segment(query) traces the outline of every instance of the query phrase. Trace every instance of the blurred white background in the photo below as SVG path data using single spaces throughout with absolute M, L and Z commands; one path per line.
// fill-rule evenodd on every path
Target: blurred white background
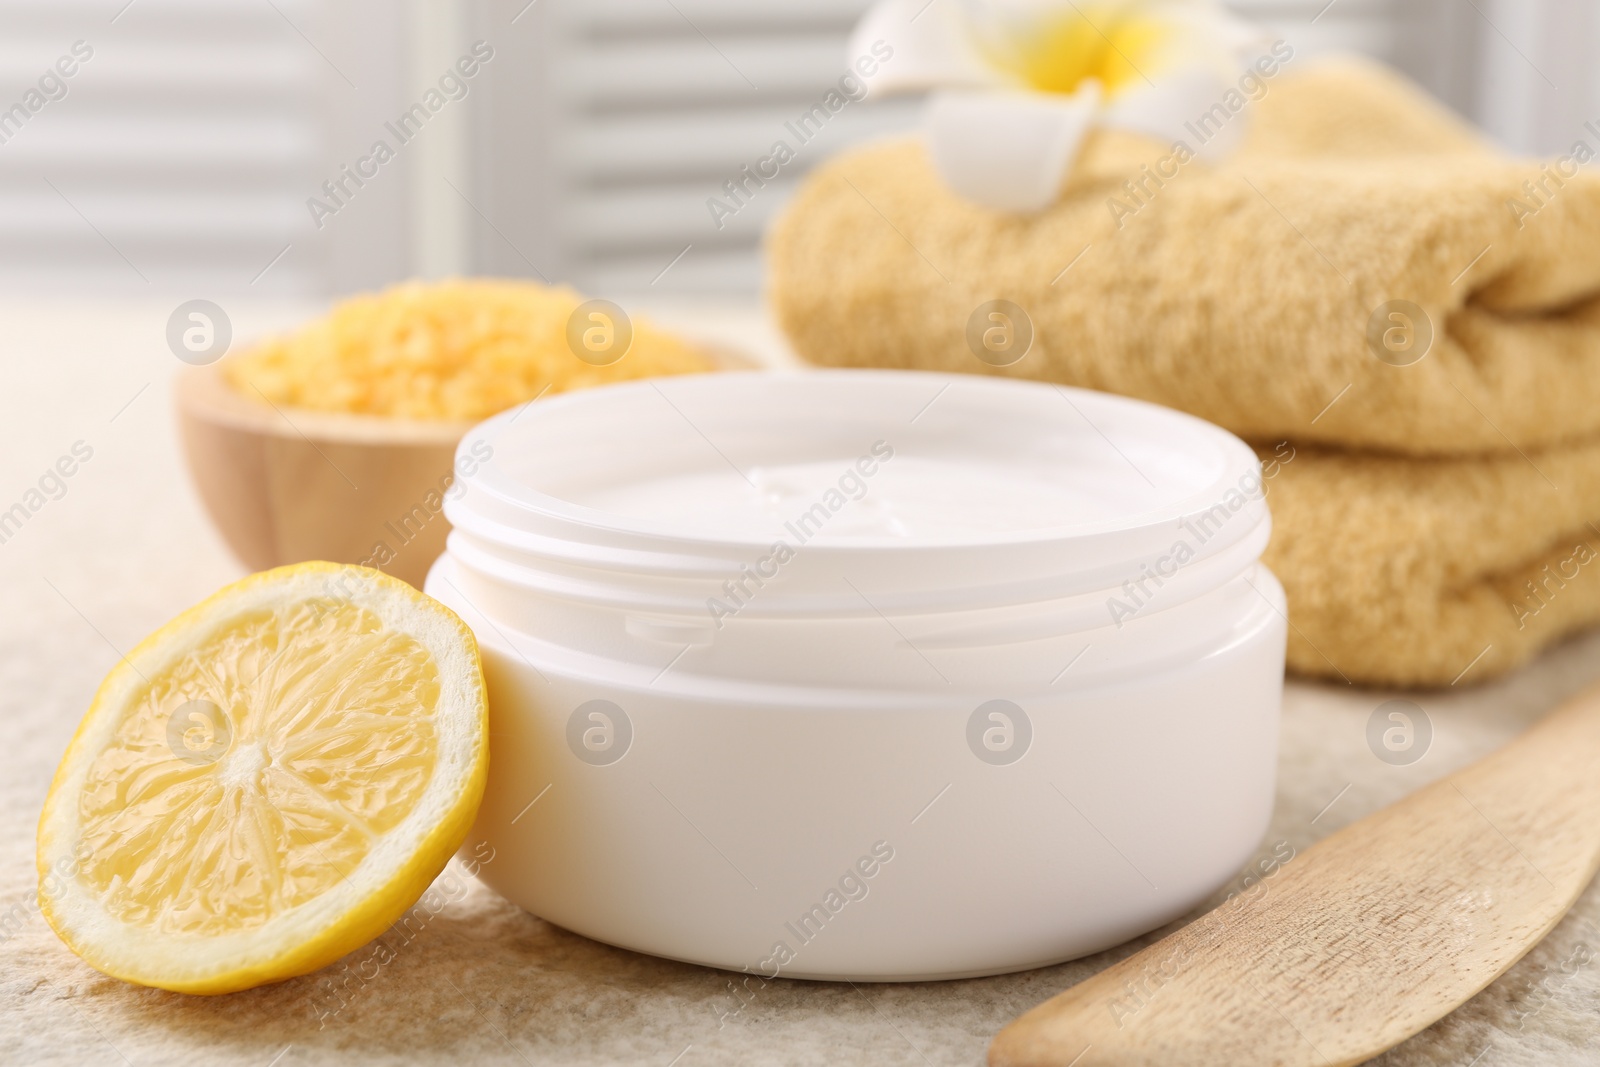
M 866 0 L 58 0 L 0 0 L 0 281 L 4 294 L 326 297 L 414 276 L 480 273 L 542 277 L 608 296 L 748 298 L 761 290 L 759 235 L 804 170 L 847 143 L 914 125 L 914 100 L 855 105 L 842 112 L 781 176 L 719 230 L 705 204 L 743 164 L 754 161 L 844 69 L 844 41 Z M 1600 113 L 1600 4 L 1581 0 L 1238 0 L 1231 5 L 1290 39 L 1300 55 L 1352 48 L 1396 64 L 1516 152 L 1565 150 Z M 347 204 L 315 221 L 307 202 L 382 139 L 399 144 L 386 129 L 480 41 L 494 52 L 463 88 L 358 189 L 346 179 Z M 68 77 L 47 77 L 77 45 L 92 52 Z

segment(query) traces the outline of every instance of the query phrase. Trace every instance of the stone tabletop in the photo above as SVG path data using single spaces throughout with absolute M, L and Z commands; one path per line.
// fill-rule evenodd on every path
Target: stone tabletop
M 1075 963 L 991 979 L 896 985 L 778 981 L 737 998 L 726 973 L 642 956 L 589 941 L 519 911 L 453 864 L 425 899 L 425 920 L 382 966 L 345 967 L 228 997 L 196 998 L 125 985 L 85 967 L 56 940 L 34 905 L 34 826 L 55 765 L 97 684 L 119 655 L 174 614 L 244 573 L 212 532 L 182 468 L 170 410 L 170 379 L 178 364 L 165 345 L 166 318 L 178 301 L 0 303 L 4 340 L 0 355 L 0 512 L 26 500 L 29 516 L 0 543 L 0 1046 L 0 1063 L 295 1066 L 310 1064 L 639 1064 L 686 1067 L 714 1064 L 977 1064 L 992 1033 L 1016 1014 L 1144 944 L 1139 941 Z M 1303 849 L 1326 834 L 1505 743 L 1565 695 L 1600 677 L 1600 634 L 1568 643 L 1508 680 L 1475 688 L 1470 670 L 1450 691 L 1406 694 L 1291 682 L 1285 705 L 1277 811 L 1262 850 Z M 1600 978 L 1579 943 L 1600 947 L 1600 895 L 1591 889 L 1549 939 L 1471 1003 L 1378 1061 L 1388 1066 L 1594 1063 L 1600 1056 Z M 1427 755 L 1407 767 L 1382 762 L 1367 748 L 1366 722 L 1378 704 L 1402 694 L 1425 710 L 1434 730 Z M 662 321 L 687 323 L 770 364 L 787 360 L 780 338 L 755 308 L 661 308 Z M 315 307 L 236 301 L 227 306 L 238 338 L 297 322 Z M 35 496 L 42 476 L 76 448 L 91 455 Z

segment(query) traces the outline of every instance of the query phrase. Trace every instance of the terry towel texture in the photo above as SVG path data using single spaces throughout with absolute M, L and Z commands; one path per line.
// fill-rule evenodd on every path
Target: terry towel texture
M 803 358 L 829 365 L 911 367 L 1032 377 L 1132 395 L 1193 412 L 1268 448 L 1287 440 L 1297 455 L 1270 484 L 1276 532 L 1266 558 L 1287 588 L 1291 611 L 1290 665 L 1302 673 L 1405 686 L 1481 679 L 1521 663 L 1554 639 L 1600 619 L 1600 580 L 1587 565 L 1600 549 L 1600 182 L 1586 165 L 1600 131 L 1574 130 L 1574 154 L 1547 166 L 1503 157 L 1409 84 L 1370 64 L 1349 60 L 1281 72 L 1248 108 L 1251 128 L 1239 153 L 1216 167 L 1150 140 L 1111 132 L 1093 134 L 1056 206 L 1035 217 L 1002 216 L 959 200 L 943 186 L 916 140 L 854 150 L 816 171 L 770 238 L 771 294 L 781 322 Z M 1035 330 L 1033 348 L 1013 367 L 990 368 L 967 345 L 968 317 L 988 299 L 1008 299 L 1025 310 Z M 1379 358 L 1368 332 L 1378 308 L 1407 300 L 1425 312 L 1414 324 L 1434 336 L 1425 356 Z

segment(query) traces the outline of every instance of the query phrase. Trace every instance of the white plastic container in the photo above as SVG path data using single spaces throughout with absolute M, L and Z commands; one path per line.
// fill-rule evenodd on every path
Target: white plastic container
M 1286 624 L 1281 587 L 1257 561 L 1271 528 L 1256 456 L 1234 436 L 1192 417 L 1126 398 L 997 378 L 883 371 L 733 373 L 640 382 L 567 394 L 488 420 L 460 444 L 493 457 L 446 508 L 455 530 L 426 587 L 471 623 L 483 647 L 491 696 L 492 746 L 489 789 L 473 835 L 495 849 L 481 877 L 530 912 L 578 933 L 638 951 L 769 976 L 911 981 L 997 973 L 1077 958 L 1182 916 L 1236 873 L 1257 848 L 1272 809 Z

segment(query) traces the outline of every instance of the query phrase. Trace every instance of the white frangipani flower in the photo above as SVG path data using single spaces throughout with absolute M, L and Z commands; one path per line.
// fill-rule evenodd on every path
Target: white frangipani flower
M 995 210 L 1034 213 L 1053 203 L 1089 129 L 1097 125 L 1145 133 L 1170 142 L 1182 140 L 1198 152 L 1193 123 L 1236 89 L 1248 55 L 1266 42 L 1258 31 L 1207 0 L 880 0 L 859 23 L 850 41 L 850 55 L 864 55 L 880 40 L 893 48 L 892 57 L 866 79 L 871 95 L 930 91 L 924 133 L 932 161 L 945 182 L 962 197 Z M 1235 120 L 1207 128 L 1207 153 L 1226 152 L 1237 142 L 1243 123 Z

